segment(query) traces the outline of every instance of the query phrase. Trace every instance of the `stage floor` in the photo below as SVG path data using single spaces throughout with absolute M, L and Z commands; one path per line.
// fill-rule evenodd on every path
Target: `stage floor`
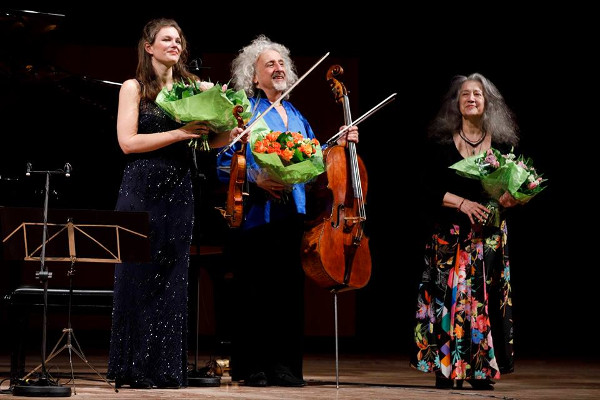
M 561 358 L 516 360 L 515 373 L 503 376 L 496 384 L 494 391 L 474 391 L 466 382 L 463 389 L 443 390 L 434 388 L 434 376 L 410 369 L 406 356 L 378 355 L 340 355 L 339 374 L 340 387 L 336 389 L 335 362 L 333 355 L 309 355 L 305 357 L 305 375 L 308 385 L 302 388 L 267 387 L 263 388 L 246 387 L 232 382 L 226 371 L 219 387 L 191 387 L 180 389 L 156 389 L 136 390 L 122 387 L 117 394 L 110 385 L 101 379 L 84 363 L 73 354 L 73 368 L 75 372 L 75 385 L 62 377 L 60 383 L 71 388 L 77 399 L 172 399 L 202 398 L 227 399 L 334 399 L 338 400 L 353 399 L 383 400 L 388 399 L 475 399 L 600 399 L 600 362 Z M 53 375 L 68 376 L 70 372 L 67 353 L 63 352 L 48 364 L 48 369 Z M 2 381 L 2 392 L 8 398 L 10 359 L 8 355 L 0 357 L 0 374 Z M 104 376 L 107 366 L 107 357 L 100 355 L 88 356 L 88 361 Z M 27 359 L 27 372 L 35 367 L 35 355 Z M 200 367 L 210 359 L 199 357 Z

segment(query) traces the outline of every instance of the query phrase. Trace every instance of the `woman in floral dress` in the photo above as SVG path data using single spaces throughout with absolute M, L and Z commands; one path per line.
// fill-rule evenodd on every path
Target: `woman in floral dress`
M 519 203 L 507 192 L 495 202 L 487 196 L 478 180 L 462 177 L 448 166 L 493 147 L 505 153 L 518 143 L 518 127 L 500 92 L 490 81 L 480 74 L 476 73 L 469 76 L 456 76 L 437 116 L 431 124 L 429 134 L 428 163 L 424 166 L 423 177 L 425 204 L 434 223 L 426 248 L 424 269 L 419 289 L 414 337 L 417 348 L 411 363 L 417 370 L 436 373 L 436 388 L 461 387 L 465 379 L 476 389 L 493 390 L 494 379 L 499 379 L 501 374 L 513 371 L 513 338 L 510 269 L 507 241 L 507 225 L 503 215 L 504 210 Z

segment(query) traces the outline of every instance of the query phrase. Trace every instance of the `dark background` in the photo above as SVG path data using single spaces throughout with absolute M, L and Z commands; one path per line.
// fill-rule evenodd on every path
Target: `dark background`
M 367 229 L 373 262 L 372 278 L 367 287 L 356 292 L 355 331 L 351 343 L 357 351 L 410 352 L 417 283 L 422 268 L 423 214 L 416 187 L 417 170 L 429 159 L 422 146 L 427 125 L 434 116 L 453 75 L 480 72 L 496 84 L 515 113 L 522 132 L 521 151 L 534 159 L 537 169 L 548 179 L 547 189 L 528 204 L 511 211 L 509 226 L 515 329 L 516 354 L 589 356 L 598 353 L 588 326 L 594 318 L 598 264 L 593 231 L 597 221 L 596 196 L 590 194 L 596 183 L 593 172 L 598 131 L 594 110 L 597 104 L 597 78 L 591 55 L 597 51 L 588 17 L 592 12 L 573 5 L 568 9 L 475 8 L 460 12 L 451 8 L 392 11 L 371 1 L 367 9 L 324 9 L 278 10 L 279 4 L 265 4 L 248 10 L 245 3 L 226 7 L 170 5 L 170 10 L 129 12 L 96 5 L 72 7 L 20 7 L 2 9 L 0 23 L 3 45 L 0 54 L 0 135 L 0 205 L 41 207 L 43 203 L 43 177 L 24 178 L 25 164 L 31 161 L 35 169 L 58 169 L 68 162 L 74 167 L 71 179 L 53 178 L 50 207 L 110 210 L 114 207 L 124 162 L 115 135 L 118 86 L 101 81 L 121 82 L 133 76 L 136 64 L 136 46 L 143 24 L 152 17 L 173 17 L 179 22 L 190 44 L 191 58 L 199 60 L 201 78 L 223 83 L 229 80 L 229 64 L 239 50 L 261 32 L 290 48 L 300 76 L 328 50 L 332 54 L 292 93 L 291 100 L 306 116 L 320 139 L 328 139 L 342 123 L 342 110 L 334 102 L 324 77 L 328 67 L 336 62 L 342 65 L 355 119 L 392 93 L 397 93 L 396 100 L 360 125 L 361 138 L 358 149 L 369 174 L 367 198 Z M 198 241 L 217 245 L 227 235 L 212 208 L 222 197 L 223 187 L 211 179 L 211 157 L 202 158 L 209 180 L 202 183 L 204 197 L 198 213 Z M 24 14 L 23 9 L 64 14 L 60 16 Z M 112 268 L 99 272 L 110 283 Z

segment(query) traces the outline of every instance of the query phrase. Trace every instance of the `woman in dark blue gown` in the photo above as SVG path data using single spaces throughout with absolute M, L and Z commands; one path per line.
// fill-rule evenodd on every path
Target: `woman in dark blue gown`
M 199 78 L 186 70 L 186 41 L 178 24 L 174 20 L 158 19 L 149 22 L 145 27 L 138 46 L 138 64 L 136 78 L 125 81 L 120 91 L 117 128 L 119 144 L 127 159 L 116 207 L 118 211 L 145 211 L 149 213 L 150 225 L 149 237 L 151 250 L 151 262 L 147 264 L 118 264 L 115 269 L 114 302 L 108 377 L 115 380 L 115 386 L 127 385 L 136 388 L 187 386 L 187 294 L 189 251 L 192 237 L 194 206 L 190 168 L 192 164 L 188 141 L 209 132 L 207 126 L 196 120 L 185 125 L 175 122 L 154 103 L 156 96 L 164 86 L 170 88 L 175 81 Z M 224 145 L 229 135 L 220 135 L 213 141 L 214 145 Z

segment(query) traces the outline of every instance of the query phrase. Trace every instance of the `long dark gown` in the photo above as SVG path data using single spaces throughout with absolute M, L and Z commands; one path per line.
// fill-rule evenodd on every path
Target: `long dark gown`
M 187 386 L 187 295 L 189 252 L 192 236 L 194 205 L 190 167 L 191 163 L 190 152 L 186 142 L 179 142 L 155 151 L 129 155 L 123 176 L 116 207 L 120 211 L 148 211 L 150 220 L 150 230 L 149 235 L 152 261 L 148 264 L 118 264 L 115 269 L 114 302 L 108 373 L 109 378 L 127 384 L 148 380 L 160 387 Z M 138 132 L 150 134 L 175 129 L 182 126 L 172 120 L 154 103 L 142 100 L 140 107 Z

